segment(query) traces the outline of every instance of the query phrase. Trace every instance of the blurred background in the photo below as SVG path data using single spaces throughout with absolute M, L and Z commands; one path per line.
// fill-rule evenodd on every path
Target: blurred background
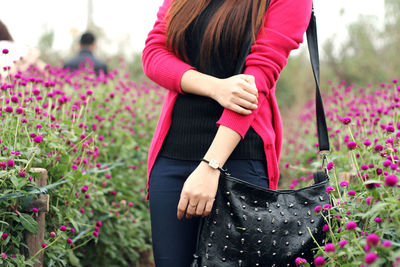
M 61 65 L 65 59 L 78 52 L 78 38 L 87 28 L 95 33 L 98 41 L 97 56 L 107 60 L 110 67 L 115 67 L 123 57 L 130 73 L 138 80 L 145 78 L 141 68 L 140 54 L 147 35 L 155 21 L 157 11 L 163 0 L 130 1 L 116 0 L 112 1 L 98 0 L 75 0 L 65 1 L 43 0 L 39 1 L 16 0 L 3 2 L 0 12 L 0 18 L 7 26 L 16 42 L 38 48 L 41 52 L 41 57 L 44 62 L 54 65 Z M 400 66 L 400 61 L 394 61 L 400 48 L 400 0 L 383 0 L 379 1 L 367 0 L 337 0 L 335 1 L 314 1 L 317 19 L 322 67 L 322 91 L 328 85 L 328 81 L 335 83 L 344 80 L 348 83 L 366 83 L 376 81 L 384 81 L 395 76 Z M 283 113 L 293 112 L 293 108 L 302 106 L 305 101 L 311 98 L 314 88 L 306 47 L 304 43 L 299 50 L 292 52 L 288 65 L 284 70 L 278 83 L 277 96 L 280 103 L 295 103 L 289 112 L 286 106 L 281 107 Z

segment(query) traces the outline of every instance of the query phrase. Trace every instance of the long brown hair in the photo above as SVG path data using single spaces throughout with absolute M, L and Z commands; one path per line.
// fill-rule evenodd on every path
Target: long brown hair
M 13 40 L 13 39 L 10 34 L 7 28 L 4 23 L 3 24 L 0 20 L 0 40 L 14 41 Z
M 264 18 L 267 0 L 225 0 L 212 17 L 205 31 L 200 51 L 200 61 L 202 64 L 210 58 L 213 53 L 219 55 L 218 47 L 221 42 L 229 47 L 229 54 L 232 56 L 237 56 L 239 52 L 244 35 L 245 37 L 246 24 L 250 11 L 251 13 L 251 30 L 252 42 L 255 39 L 258 29 L 264 22 Z M 168 18 L 167 27 L 167 47 L 181 58 L 187 61 L 187 52 L 185 46 L 185 31 L 189 26 L 207 6 L 213 0 L 171 0 L 172 4 L 167 14 Z

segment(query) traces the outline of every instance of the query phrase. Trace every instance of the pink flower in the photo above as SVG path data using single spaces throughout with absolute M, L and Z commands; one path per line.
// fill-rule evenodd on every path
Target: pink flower
M 371 264 L 377 260 L 379 258 L 378 254 L 370 252 L 365 256 L 365 263 L 367 264 Z
M 345 187 L 349 185 L 350 184 L 346 181 L 342 181 L 340 184 L 341 187 Z
M 381 223 L 382 221 L 383 220 L 379 217 L 377 217 L 373 220 L 377 223 Z
M 296 267 L 297 266 L 301 266 L 306 263 L 307 263 L 307 260 L 303 258 L 299 257 L 298 256 L 295 260 Z
M 392 246 L 392 242 L 388 240 L 386 240 L 382 242 L 382 246 L 385 247 L 391 247 Z
M 342 123 L 345 125 L 349 124 L 352 120 L 350 117 L 345 117 L 343 118 L 342 119 Z
M 316 266 L 321 266 L 325 265 L 325 261 L 324 257 L 320 256 L 317 256 L 314 260 L 315 267 Z
M 57 235 L 56 234 L 55 232 L 51 232 L 50 234 L 49 232 L 49 236 L 53 238 Z
M 102 222 L 101 221 L 97 221 L 96 224 L 96 226 L 101 227 L 102 226 Z
M 351 150 L 355 149 L 357 145 L 357 143 L 353 141 L 351 141 L 347 143 L 347 147 Z
M 324 232 L 328 232 L 330 228 L 328 224 L 324 224 L 326 225 L 323 225 L 323 230 Z
M 42 248 L 46 248 L 48 245 L 46 243 L 42 243 L 41 246 Z
M 100 236 L 99 235 L 99 233 L 95 231 L 94 230 L 93 235 L 96 237 Z
M 38 213 L 38 208 L 32 208 L 32 212 L 37 213 Z
M 357 223 L 353 221 L 349 221 L 348 223 L 347 221 L 346 228 L 348 230 L 352 230 L 356 228 L 357 227 Z
M 347 243 L 348 245 L 348 241 L 346 240 L 341 240 L 339 243 L 340 248 L 343 248 Z
M 351 196 L 352 196 L 356 195 L 356 191 L 352 190 L 350 190 L 349 192 L 348 190 L 348 195 Z
M 371 204 L 371 200 L 374 198 L 371 196 L 370 196 L 366 198 L 366 202 L 369 206 Z
M 370 146 L 372 144 L 370 140 L 369 139 L 365 139 L 364 144 L 366 146 Z
M 383 150 L 383 146 L 379 144 L 377 144 L 377 146 L 376 144 L 374 148 L 375 150 L 376 151 L 382 151 Z
M 4 54 L 8 54 L 9 52 L 9 50 L 5 48 L 2 50 L 3 55 Z
M 2 240 L 6 240 L 8 238 L 8 234 L 4 232 L 1 237 Z
M 23 113 L 23 109 L 19 107 L 17 108 L 16 109 L 16 113 L 18 114 L 22 114 Z
M 389 175 L 385 177 L 385 186 L 387 186 L 391 187 L 396 186 L 397 182 L 398 182 L 398 178 L 394 175 Z
M 66 231 L 67 229 L 65 225 L 62 225 L 58 228 L 62 231 Z
M 39 136 L 35 136 L 33 139 L 34 142 L 37 143 L 41 143 L 43 140 L 43 136 L 37 135 Z
M 7 254 L 6 253 L 2 253 L 1 256 L 4 260 L 7 259 Z M 3 51 L 4 53 L 4 50 Z
M 8 167 L 14 167 L 15 166 L 15 162 L 12 160 L 8 160 L 6 164 L 7 164 Z
M 13 112 L 13 108 L 11 106 L 7 106 L 5 109 L 5 111 L 9 113 Z
M 73 242 L 71 238 L 68 238 L 67 241 L 68 244 L 72 244 Z
M 332 205 L 328 204 L 326 204 L 323 206 L 324 210 L 331 209 L 332 207 Z
M 333 186 L 328 186 L 326 189 L 326 193 L 328 193 L 328 195 L 331 191 L 335 191 L 335 190 Z
M 332 170 L 335 166 L 333 162 L 328 162 L 327 164 L 327 168 L 328 170 Z
M 27 123 L 28 122 L 27 118 L 22 118 L 21 121 L 21 123 Z
M 378 245 L 378 244 L 380 240 L 379 236 L 373 233 L 369 235 L 368 234 L 367 240 L 367 244 L 370 246 L 374 246 Z
M 324 248 L 325 251 L 329 253 L 330 252 L 335 252 L 335 245 L 331 243 L 327 243 Z
M 317 205 L 314 210 L 317 214 L 322 208 L 322 207 L 318 205 L 318 207 Z

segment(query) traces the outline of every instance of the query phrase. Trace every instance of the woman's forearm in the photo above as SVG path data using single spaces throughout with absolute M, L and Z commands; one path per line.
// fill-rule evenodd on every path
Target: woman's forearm
M 217 133 L 213 141 L 208 150 L 204 156 L 205 159 L 209 160 L 213 159 L 219 162 L 221 167 L 223 166 L 235 148 L 241 140 L 241 136 L 235 131 L 225 126 L 220 125 L 217 131 Z M 207 164 L 203 160 L 201 164 Z
M 182 75 L 181 82 L 181 88 L 184 93 L 189 93 L 208 97 L 213 99 L 214 95 L 215 89 L 218 85 L 218 81 L 219 79 L 210 75 L 204 74 L 198 71 L 194 70 L 188 70 Z

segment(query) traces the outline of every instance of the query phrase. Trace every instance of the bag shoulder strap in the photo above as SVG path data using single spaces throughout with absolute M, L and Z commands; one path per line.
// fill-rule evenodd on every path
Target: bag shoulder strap
M 317 127 L 319 150 L 321 152 L 330 151 L 329 137 L 326 123 L 326 119 L 324 110 L 323 103 L 320 91 L 320 67 L 317 35 L 316 20 L 313 7 L 309 25 L 306 32 L 307 38 L 308 47 L 312 68 L 316 86 L 316 115 Z

